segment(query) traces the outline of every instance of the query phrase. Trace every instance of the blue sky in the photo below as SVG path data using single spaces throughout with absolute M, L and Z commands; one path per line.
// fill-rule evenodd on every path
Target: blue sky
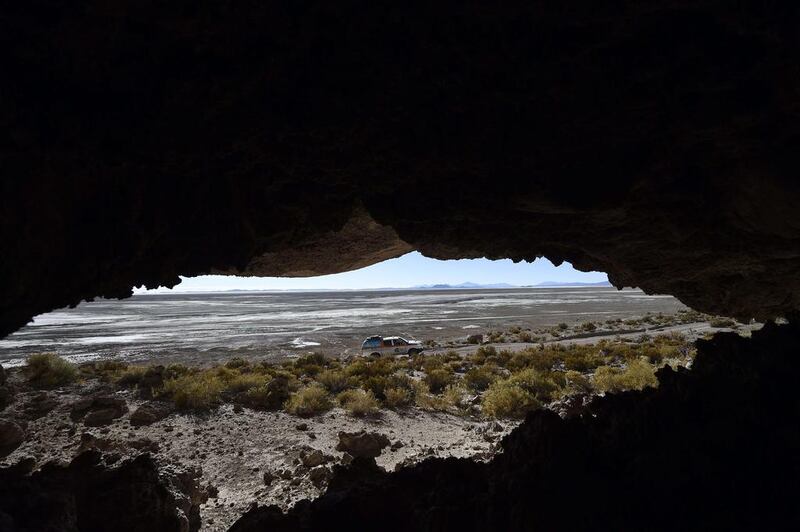
M 509 259 L 494 261 L 484 259 L 438 260 L 425 257 L 418 252 L 412 253 L 358 270 L 336 274 L 307 278 L 236 277 L 230 276 L 203 276 L 185 279 L 171 291 L 273 290 L 292 289 L 357 289 L 391 287 L 406 287 L 435 284 L 458 284 L 464 282 L 472 282 L 481 284 L 504 283 L 515 285 L 531 285 L 546 281 L 567 282 L 598 282 L 607 280 L 606 274 L 601 272 L 578 272 L 568 262 L 556 267 L 546 259 L 539 259 L 532 263 L 522 262 L 515 264 Z M 167 289 L 158 289 L 161 293 Z

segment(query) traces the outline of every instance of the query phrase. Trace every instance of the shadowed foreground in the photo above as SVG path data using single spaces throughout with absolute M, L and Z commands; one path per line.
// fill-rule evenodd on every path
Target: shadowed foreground
M 726 332 L 709 341 L 698 341 L 698 353 L 693 371 L 664 369 L 659 374 L 660 388 L 605 397 L 593 403 L 592 416 L 562 420 L 551 412 L 536 411 L 502 443 L 505 452 L 488 465 L 458 459 L 432 460 L 394 474 L 386 474 L 363 463 L 349 470 L 339 470 L 325 495 L 313 502 L 299 504 L 286 516 L 273 507 L 252 509 L 231 528 L 235 531 L 343 529 L 424 530 L 683 529 L 789 528 L 800 523 L 800 513 L 794 500 L 799 488 L 800 459 L 796 452 L 800 444 L 800 402 L 794 389 L 799 364 L 800 328 L 769 325 L 748 340 Z

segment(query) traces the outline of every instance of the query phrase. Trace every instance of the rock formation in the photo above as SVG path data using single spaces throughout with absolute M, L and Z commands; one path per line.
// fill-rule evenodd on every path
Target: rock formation
M 0 469 L 0 529 L 12 531 L 41 531 L 48 530 L 89 532 L 94 531 L 164 531 L 187 532 L 199 529 L 199 503 L 205 499 L 191 471 L 160 476 L 155 464 L 147 454 L 112 468 L 101 467 L 99 451 L 89 451 L 80 455 L 67 466 L 48 465 L 31 475 L 16 469 Z
M 416 249 L 430 256 L 568 260 L 580 269 L 607 271 L 613 283 L 676 296 L 694 309 L 746 319 L 784 316 L 795 322 L 800 303 L 800 182 L 796 178 L 800 71 L 796 2 L 720 2 L 535 3 L 435 2 L 417 10 L 404 3 L 325 2 L 240 4 L 222 1 L 167 5 L 93 0 L 76 7 L 28 1 L 6 11 L 0 21 L 3 44 L 0 163 L 0 337 L 25 325 L 34 315 L 96 297 L 127 297 L 133 285 L 175 285 L 179 276 L 215 272 L 251 275 L 311 275 L 353 269 Z M 254 509 L 235 527 L 240 530 L 349 522 L 364 530 L 380 520 L 381 528 L 472 528 L 576 528 L 743 527 L 798 524 L 786 494 L 797 493 L 797 398 L 793 390 L 800 339 L 794 325 L 768 329 L 750 341 L 723 335 L 705 345 L 692 373 L 662 372 L 659 390 L 605 398 L 594 419 L 535 414 L 503 442 L 506 454 L 489 464 L 435 460 L 389 475 L 360 460 L 335 472 L 327 496 L 283 516 L 274 509 Z M 2 471 L 3 519 L 38 531 L 54 522 L 80 523 L 82 529 L 119 529 L 115 520 L 134 499 L 122 468 L 106 471 L 80 464 L 27 476 Z M 127 466 L 148 486 L 127 523 L 152 530 L 178 523 L 173 502 L 139 462 Z M 104 506 L 88 505 L 101 481 L 112 487 Z M 46 495 L 8 506 L 43 485 Z M 72 471 L 90 480 L 76 491 Z M 679 504 L 665 507 L 666 494 L 678 494 Z
M 323 274 L 358 267 L 417 249 L 430 256 L 568 260 L 581 269 L 607 271 L 615 285 L 672 294 L 696 309 L 748 319 L 779 316 L 799 307 L 798 255 L 800 186 L 796 178 L 797 100 L 799 55 L 794 24 L 797 5 L 746 3 L 734 9 L 716 0 L 689 3 L 635 2 L 613 7 L 513 4 L 502 7 L 441 1 L 415 14 L 403 6 L 311 3 L 289 9 L 274 1 L 238 9 L 226 2 L 201 2 L 189 10 L 155 8 L 121 0 L 76 10 L 29 2 L 2 18 L 0 33 L 5 35 L 2 160 L 4 177 L 0 215 L 0 335 L 16 330 L 36 314 L 98 296 L 125 297 L 133 285 L 174 285 L 180 275 L 220 272 L 265 275 Z

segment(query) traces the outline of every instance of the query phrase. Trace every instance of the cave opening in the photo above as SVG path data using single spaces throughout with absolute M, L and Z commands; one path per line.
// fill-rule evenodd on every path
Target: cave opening
M 375 464 L 414 445 L 392 449 L 393 436 L 378 456 L 307 466 L 327 456 L 293 454 L 281 440 L 263 447 L 265 459 L 299 460 L 288 472 L 247 471 L 247 498 L 221 509 L 231 490 L 208 486 L 194 467 L 163 467 L 158 457 L 168 454 L 197 464 L 213 451 L 226 458 L 205 474 L 230 477 L 251 443 L 240 427 L 248 418 L 262 416 L 261 428 L 285 419 L 290 436 L 312 447 L 326 437 L 312 418 L 222 401 L 220 423 L 203 423 L 203 415 L 176 414 L 171 402 L 137 395 L 187 376 L 178 368 L 138 372 L 96 361 L 93 376 L 51 357 L 39 357 L 37 373 L 13 367 L 0 370 L 0 453 L 14 460 L 0 468 L 0 530 L 138 531 L 145 530 L 483 530 L 800 529 L 800 421 L 796 379 L 800 362 L 800 188 L 797 153 L 800 54 L 796 29 L 800 5 L 789 2 L 620 2 L 607 4 L 436 2 L 422 8 L 402 3 L 256 2 L 243 7 L 223 0 L 186 5 L 88 0 L 80 10 L 53 2 L 20 2 L 0 17 L 3 69 L 0 105 L 0 336 L 8 341 L 34 317 L 94 298 L 128 297 L 133 286 L 175 286 L 180 275 L 313 276 L 350 271 L 417 250 L 429 257 L 567 261 L 582 271 L 606 271 L 612 284 L 673 296 L 698 313 L 722 317 L 711 337 L 694 340 L 690 369 L 665 363 L 653 373 L 659 385 L 599 395 L 573 415 L 536 407 L 509 433 L 488 431 L 499 451 L 485 461 L 436 456 L 388 473 Z M 220 381 L 260 390 L 249 399 L 280 403 L 329 370 L 317 358 L 270 375 L 241 362 L 183 381 L 189 397 L 234 393 Z M 277 504 L 248 505 L 266 490 L 311 486 L 310 470 L 326 492 L 287 510 Z M 485 349 L 481 358 L 489 386 L 512 379 L 505 357 Z M 38 468 L 47 443 L 25 446 L 29 434 L 41 432 L 62 445 L 63 461 Z M 74 385 L 32 390 L 27 378 L 91 381 L 85 396 L 74 397 Z M 506 396 L 526 400 L 551 386 L 518 378 Z M 445 384 L 457 361 L 442 358 L 423 398 L 436 405 L 430 384 Z M 164 430 L 155 439 L 129 423 L 133 415 Z M 627 368 L 604 359 L 606 382 L 614 383 Z M 390 375 L 368 375 L 375 378 L 355 399 L 363 399 Z M 221 431 L 235 444 L 201 445 Z M 189 337 L 197 332 L 175 324 L 173 335 Z M 383 439 L 349 439 L 374 449 Z M 123 426 L 126 446 L 109 437 Z M 226 518 L 203 516 L 210 505 Z M 291 476 L 302 464 L 309 476 Z M 123 375 L 134 386 L 116 387 Z
M 182 514 L 195 529 L 227 529 L 254 505 L 288 511 L 324 495 L 337 471 L 363 471 L 366 476 L 417 467 L 428 460 L 458 458 L 479 465 L 498 460 L 523 418 L 544 410 L 566 420 L 591 416 L 596 398 L 659 387 L 659 373 L 691 369 L 696 354 L 695 341 L 725 330 L 746 338 L 762 326 L 693 311 L 671 296 L 649 295 L 638 289 L 615 289 L 601 272 L 585 273 L 564 264 L 477 260 L 435 261 L 414 253 L 367 269 L 318 278 L 321 286 L 302 278 L 278 279 L 212 276 L 183 279 L 176 289 L 136 289 L 130 299 L 93 301 L 35 317 L 32 324 L 0 341 L 0 361 L 5 367 L 4 421 L 20 426 L 20 437 L 4 446 L 1 467 L 38 476 L 54 462 L 67 464 L 88 453 L 96 453 L 93 465 L 107 467 L 116 474 L 146 452 L 149 466 L 172 483 L 181 475 L 191 480 L 173 491 L 189 501 Z

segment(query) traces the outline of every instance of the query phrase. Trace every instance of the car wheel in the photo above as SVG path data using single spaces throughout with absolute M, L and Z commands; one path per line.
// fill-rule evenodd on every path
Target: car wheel
M 374 352 L 370 354 L 370 357 L 377 358 L 379 358 L 381 356 L 380 353 L 376 352 Z
M 420 350 L 416 349 L 410 349 L 408 352 L 409 355 L 415 355 L 420 353 Z

